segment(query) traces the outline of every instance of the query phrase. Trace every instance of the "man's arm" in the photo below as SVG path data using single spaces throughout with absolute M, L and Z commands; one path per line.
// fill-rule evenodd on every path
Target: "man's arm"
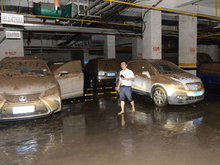
M 115 89 L 118 91 L 121 85 L 121 80 L 119 80 L 118 84 Z

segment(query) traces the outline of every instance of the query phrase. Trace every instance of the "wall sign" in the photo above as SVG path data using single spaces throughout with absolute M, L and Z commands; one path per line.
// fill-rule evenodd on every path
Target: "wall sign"
M 22 15 L 13 14 L 1 13 L 1 23 L 4 24 L 19 25 L 24 25 L 24 16 Z
M 6 31 L 6 38 L 9 39 L 20 39 L 21 37 L 21 32 L 19 31 Z

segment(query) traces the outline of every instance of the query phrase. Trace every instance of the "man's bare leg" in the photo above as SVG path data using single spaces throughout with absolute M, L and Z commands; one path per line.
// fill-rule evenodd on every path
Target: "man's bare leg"
M 124 114 L 125 101 L 121 101 L 121 112 L 118 113 L 118 115 Z
M 131 101 L 130 103 L 132 107 L 132 112 L 136 112 L 135 111 L 134 101 Z

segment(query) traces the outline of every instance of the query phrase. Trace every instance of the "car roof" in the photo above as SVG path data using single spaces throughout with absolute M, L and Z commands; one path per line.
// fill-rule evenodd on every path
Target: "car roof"
M 135 59 L 131 60 L 127 63 L 132 62 L 136 62 L 134 61 L 139 62 L 170 62 L 171 64 L 171 62 L 166 60 L 160 59 Z

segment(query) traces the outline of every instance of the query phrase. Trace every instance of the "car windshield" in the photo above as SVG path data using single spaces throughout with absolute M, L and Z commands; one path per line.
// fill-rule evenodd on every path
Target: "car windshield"
M 48 76 L 49 74 L 49 72 L 46 63 L 43 62 L 45 61 L 41 61 L 33 60 L 34 61 L 26 60 L 12 60 L 4 61 L 4 60 L 0 62 L 0 75 L 9 76 Z
M 171 63 L 167 62 L 163 62 L 165 61 L 161 62 L 151 62 L 151 63 L 160 73 L 164 73 L 167 74 L 175 72 L 182 73 L 184 72 L 177 66 Z

